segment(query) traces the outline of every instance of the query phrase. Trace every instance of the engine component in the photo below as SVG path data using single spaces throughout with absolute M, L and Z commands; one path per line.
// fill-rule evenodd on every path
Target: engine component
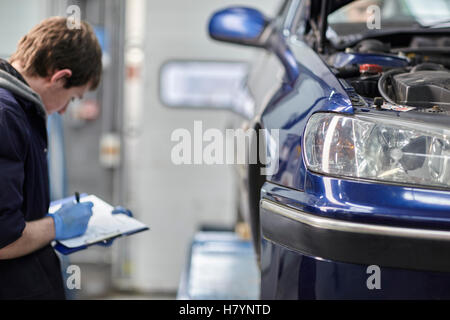
M 423 108 L 431 108 L 435 106 L 450 108 L 450 72 L 442 70 L 435 71 L 425 70 L 408 73 L 394 74 L 392 82 L 396 98 L 396 103 Z
M 383 67 L 379 65 L 375 64 L 361 64 L 359 68 L 361 74 L 375 74 L 382 73 L 383 69 Z
M 381 41 L 374 39 L 368 39 L 362 41 L 357 44 L 354 48 L 355 51 L 361 53 L 389 53 L 391 48 L 389 43 L 384 43 Z
M 379 96 L 378 86 L 378 82 L 379 76 L 375 75 L 363 77 L 358 78 L 349 80 L 349 82 L 358 94 L 365 97 L 372 98 Z
M 378 81 L 378 89 L 380 94 L 388 103 L 392 104 L 396 104 L 396 100 L 391 99 L 392 93 L 392 76 L 396 74 L 402 74 L 406 72 L 406 69 L 392 69 L 382 74 Z
M 375 64 L 385 67 L 398 68 L 405 67 L 409 65 L 409 61 L 407 58 L 396 55 L 390 54 L 367 53 L 349 52 L 338 52 L 330 56 L 328 60 L 329 65 L 335 68 L 341 68 L 348 65 Z

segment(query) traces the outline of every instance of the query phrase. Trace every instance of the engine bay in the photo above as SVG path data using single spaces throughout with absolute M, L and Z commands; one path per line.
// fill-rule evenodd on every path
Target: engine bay
M 409 47 L 397 48 L 391 48 L 391 44 L 375 39 L 369 39 L 361 41 L 354 46 L 328 56 L 328 63 L 339 79 L 348 83 L 355 91 L 361 97 L 371 106 L 381 108 L 394 110 L 404 107 L 403 111 L 414 111 L 450 115 L 450 37 L 426 38 L 422 36 L 411 39 Z M 352 102 L 357 101 L 352 98 Z

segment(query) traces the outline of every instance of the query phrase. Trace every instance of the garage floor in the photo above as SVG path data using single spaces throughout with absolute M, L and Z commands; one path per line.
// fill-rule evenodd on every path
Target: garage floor
M 233 299 L 254 300 L 259 298 L 260 285 L 259 282 L 260 276 L 251 242 L 242 240 L 233 232 L 198 232 L 194 238 L 180 284 L 177 298 L 197 300 L 220 299 L 224 300 Z

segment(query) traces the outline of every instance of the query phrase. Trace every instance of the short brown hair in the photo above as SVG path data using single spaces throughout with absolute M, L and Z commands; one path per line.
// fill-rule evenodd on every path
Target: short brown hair
M 53 17 L 44 20 L 33 28 L 30 32 L 21 39 L 18 45 L 16 52 L 10 58 L 11 63 L 18 60 L 26 75 L 45 77 L 57 70 L 68 69 L 72 70 L 72 76 L 68 78 L 64 88 L 78 86 L 82 86 L 91 83 L 91 90 L 96 89 L 101 79 L 102 67 L 101 59 L 102 55 L 101 49 L 92 27 L 87 23 L 81 20 L 80 28 L 69 28 L 67 22 L 67 18 L 61 17 Z

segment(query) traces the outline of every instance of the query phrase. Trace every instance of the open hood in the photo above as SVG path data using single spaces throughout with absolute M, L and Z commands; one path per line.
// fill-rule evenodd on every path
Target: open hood
M 354 0 L 310 0 L 311 2 L 311 15 L 310 17 L 314 19 L 318 19 L 324 12 L 326 16 L 330 13 L 331 13 L 344 6 L 351 2 L 356 1 Z M 322 8 L 324 4 L 328 7 L 326 11 L 322 11 Z
M 328 15 L 333 12 L 355 0 L 305 0 L 305 6 L 308 10 L 309 22 L 306 28 L 312 30 L 315 36 L 315 40 L 318 52 L 322 52 L 324 48 L 326 40 L 325 34 L 328 27 L 327 20 Z

